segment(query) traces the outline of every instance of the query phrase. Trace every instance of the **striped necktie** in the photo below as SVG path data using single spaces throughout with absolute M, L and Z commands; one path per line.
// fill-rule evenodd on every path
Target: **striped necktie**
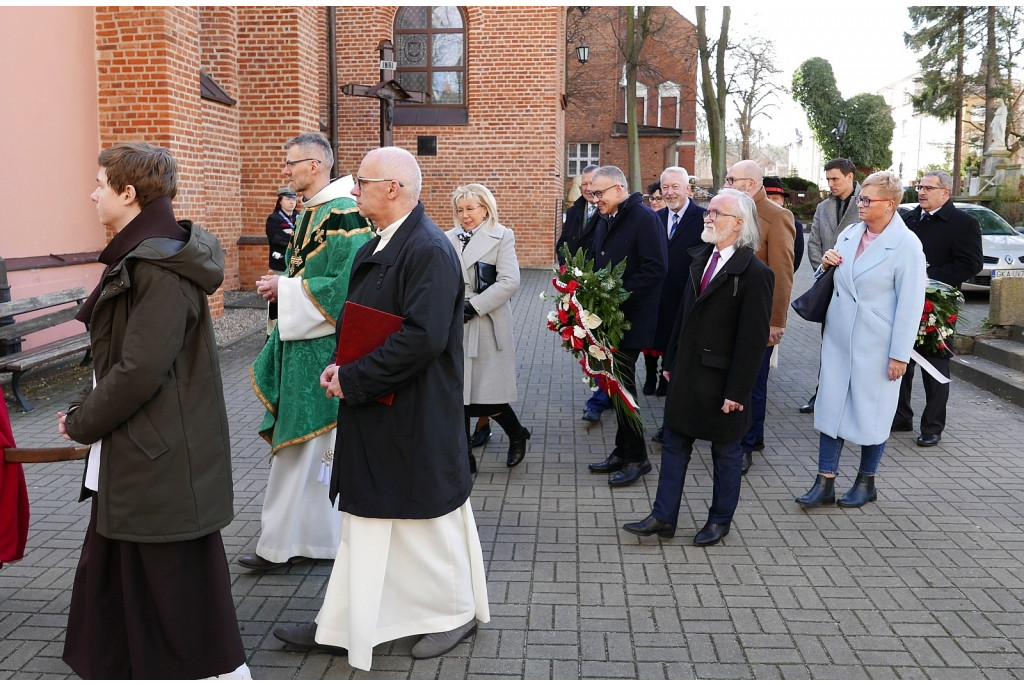
M 673 238 L 675 232 L 678 226 L 679 220 L 679 214 L 673 214 L 671 225 L 669 229 L 668 235 L 669 241 Z

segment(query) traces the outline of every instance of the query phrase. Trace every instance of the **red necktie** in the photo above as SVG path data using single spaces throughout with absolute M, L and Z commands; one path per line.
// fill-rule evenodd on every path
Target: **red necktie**
M 704 292 L 715 271 L 719 258 L 719 250 L 714 250 L 702 279 L 700 286 L 700 293 Z

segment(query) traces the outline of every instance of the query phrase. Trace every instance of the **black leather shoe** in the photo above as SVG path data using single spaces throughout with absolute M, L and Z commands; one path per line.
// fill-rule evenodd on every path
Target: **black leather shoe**
M 708 546 L 717 544 L 729 533 L 731 524 L 719 524 L 708 522 L 694 538 L 694 544 L 697 546 Z
M 752 452 L 744 452 L 742 455 L 742 461 L 741 472 L 744 476 L 748 471 L 752 464 Z
M 645 382 L 643 386 L 642 391 L 645 396 L 649 396 L 654 395 L 657 385 L 657 373 L 648 373 Z
M 664 443 L 664 427 L 660 427 L 652 437 L 650 441 L 660 444 Z
M 600 413 L 588 408 L 583 414 L 582 420 L 591 423 L 596 423 L 600 421 Z
M 935 446 L 941 441 L 941 434 L 921 433 L 916 440 L 917 445 L 928 447 Z
M 652 514 L 640 522 L 623 524 L 623 529 L 638 536 L 645 537 L 656 534 L 664 538 L 673 538 L 677 525 L 664 522 L 657 519 Z
M 633 484 L 643 476 L 651 471 L 652 467 L 649 461 L 645 459 L 643 462 L 631 462 L 626 464 L 616 473 L 612 474 L 609 478 L 609 485 L 613 487 L 625 486 Z
M 275 627 L 273 631 L 274 636 L 290 647 L 306 650 L 314 649 L 334 654 L 347 655 L 347 649 L 331 645 L 324 645 L 315 641 L 317 626 L 315 622 L 305 624 Z
M 891 427 L 891 432 L 909 432 L 913 431 L 913 422 L 901 422 L 894 420 L 894 421 Z
M 664 397 L 667 393 L 668 382 L 663 375 L 659 375 L 657 387 L 655 393 L 656 397 Z
M 492 431 L 489 422 L 482 427 L 478 429 L 472 434 L 470 443 L 472 447 L 480 447 L 486 444 L 491 436 Z
M 308 560 L 307 557 L 297 556 L 283 562 L 273 562 L 262 557 L 255 553 L 248 553 L 242 555 L 237 558 L 237 563 L 252 570 L 265 571 L 286 566 Z
M 805 404 L 799 407 L 798 411 L 805 414 L 808 413 L 813 413 L 815 405 L 816 399 L 816 392 Z
M 626 464 L 625 460 L 617 454 L 612 453 L 605 461 L 588 464 L 588 469 L 593 473 L 613 473 L 618 471 L 623 468 Z
M 510 438 L 510 445 L 508 451 L 506 464 L 510 468 L 519 464 L 525 456 L 526 451 L 527 441 L 531 436 L 530 432 L 524 427 L 517 438 Z
M 874 484 L 874 475 L 868 475 L 858 472 L 853 486 L 847 493 L 837 500 L 838 506 L 849 508 L 859 508 L 870 502 L 876 501 L 877 495 Z
M 818 474 L 812 487 L 803 495 L 794 500 L 804 508 L 813 508 L 825 504 L 830 504 L 835 503 L 835 499 L 834 486 L 835 478 L 829 478 L 823 475 Z

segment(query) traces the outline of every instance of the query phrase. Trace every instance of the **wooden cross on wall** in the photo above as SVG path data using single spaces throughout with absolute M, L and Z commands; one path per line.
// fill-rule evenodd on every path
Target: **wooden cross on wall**
M 350 84 L 345 85 L 340 89 L 345 95 L 376 98 L 380 101 L 380 145 L 384 147 L 393 145 L 393 132 L 394 104 L 396 100 L 406 102 L 425 103 L 429 102 L 430 94 L 423 92 L 408 92 L 393 78 L 396 65 L 394 58 L 394 46 L 390 40 L 384 39 L 378 45 L 380 60 L 380 82 L 373 86 Z

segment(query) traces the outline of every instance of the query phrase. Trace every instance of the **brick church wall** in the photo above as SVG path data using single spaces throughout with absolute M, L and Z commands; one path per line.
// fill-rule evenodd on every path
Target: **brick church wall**
M 226 250 L 225 288 L 253 289 L 255 279 L 268 268 L 264 226 L 282 182 L 283 142 L 298 133 L 325 130 L 328 120 L 326 26 L 327 11 L 324 7 L 234 6 L 174 7 L 96 7 L 97 101 L 101 148 L 122 141 L 143 140 L 169 148 L 178 160 L 181 178 L 175 211 L 214 232 Z M 467 88 L 470 124 L 462 126 L 399 126 L 394 143 L 415 152 L 418 134 L 438 136 L 438 156 L 419 158 L 424 177 L 423 200 L 430 214 L 443 229 L 452 226 L 449 195 L 457 185 L 482 181 L 496 194 L 501 222 L 517 231 L 517 253 L 522 266 L 550 265 L 554 239 L 560 226 L 564 157 L 564 119 L 560 104 L 564 75 L 564 9 L 550 7 L 464 7 L 468 31 Z M 338 83 L 376 83 L 379 79 L 377 42 L 393 38 L 394 7 L 337 8 Z M 378 107 L 376 101 L 339 95 L 340 174 L 354 170 L 364 154 L 378 144 Z M 201 99 L 198 79 L 200 67 L 237 103 L 233 106 Z M 213 301 L 218 310 L 222 303 L 219 295 Z
M 464 7 L 464 14 L 468 31 L 467 81 L 469 124 L 465 126 L 395 126 L 394 144 L 416 152 L 418 135 L 437 135 L 438 156 L 418 158 L 424 176 L 422 198 L 429 215 L 444 229 L 453 227 L 450 194 L 458 185 L 480 181 L 494 193 L 501 222 L 515 231 L 517 255 L 522 266 L 547 266 L 553 262 L 553 244 L 561 225 L 564 143 L 564 119 L 559 103 L 564 77 L 564 9 L 556 7 Z M 377 43 L 383 39 L 393 39 L 394 7 L 376 8 L 338 8 L 338 57 L 339 83 L 375 84 L 379 79 Z M 341 96 L 339 131 L 342 169 L 355 169 L 364 153 L 376 145 L 379 129 L 379 105 L 370 99 Z

